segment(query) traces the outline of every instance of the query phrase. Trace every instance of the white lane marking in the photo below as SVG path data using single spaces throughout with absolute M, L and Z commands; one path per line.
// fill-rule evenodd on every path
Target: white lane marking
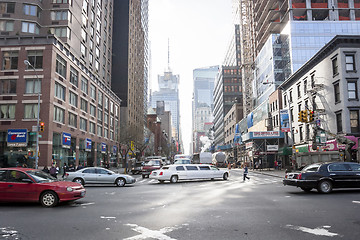
M 85 203 L 79 204 L 82 206 L 92 205 L 96 203 L 92 202 L 89 202 L 91 203 Z
M 332 237 L 340 235 L 336 233 L 328 232 L 330 231 L 324 228 L 329 228 L 332 226 L 328 226 L 318 227 L 313 229 L 305 227 L 289 225 L 286 225 L 288 228 L 304 232 L 320 236 L 325 236 Z
M 99 218 L 106 219 L 116 219 L 116 217 L 108 217 L 102 216 Z
M 142 227 L 136 224 L 126 224 L 124 225 L 129 226 L 133 228 L 131 229 L 141 234 L 139 235 L 138 235 L 124 239 L 125 240 L 139 240 L 146 239 L 150 238 L 160 240 L 177 240 L 163 234 L 171 232 L 174 230 L 182 228 L 177 226 L 171 227 L 166 227 L 161 229 L 157 231 L 148 229 L 149 228 Z
M 9 227 L 3 227 L 5 228 L 0 228 L 0 236 L 1 238 L 8 239 L 10 237 L 15 239 L 19 239 L 18 235 L 18 231 L 14 230 L 10 230 L 12 229 Z
M 360 201 L 352 201 L 352 203 L 356 203 L 360 204 Z

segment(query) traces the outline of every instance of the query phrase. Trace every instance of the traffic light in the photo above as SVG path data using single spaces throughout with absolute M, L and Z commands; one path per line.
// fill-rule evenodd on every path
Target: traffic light
M 45 123 L 44 122 L 40 122 L 40 132 L 44 132 Z
M 303 111 L 299 111 L 298 116 L 298 122 L 302 122 Z
M 307 123 L 308 121 L 308 114 L 307 110 L 303 110 L 305 111 L 301 111 L 303 112 L 302 117 L 302 121 L 301 122 Z
M 313 122 L 314 120 L 314 111 L 309 110 L 309 122 Z

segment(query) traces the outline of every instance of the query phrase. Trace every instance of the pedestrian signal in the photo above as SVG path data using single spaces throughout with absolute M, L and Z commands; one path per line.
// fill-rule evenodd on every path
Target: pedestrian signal
M 44 132 L 45 123 L 44 122 L 40 122 L 40 132 Z

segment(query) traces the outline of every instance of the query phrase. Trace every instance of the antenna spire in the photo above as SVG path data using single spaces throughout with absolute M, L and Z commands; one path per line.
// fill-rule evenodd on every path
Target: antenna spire
M 170 72 L 170 48 L 169 37 L 168 40 L 168 69 Z

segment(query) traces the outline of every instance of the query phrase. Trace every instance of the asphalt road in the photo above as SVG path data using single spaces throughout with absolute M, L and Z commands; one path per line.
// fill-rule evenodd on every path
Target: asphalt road
M 251 181 L 242 182 L 240 170 L 231 170 L 231 175 L 229 181 L 190 181 L 173 184 L 168 183 L 160 184 L 150 179 L 143 179 L 137 174 L 138 182 L 134 185 L 121 188 L 113 186 L 86 186 L 87 194 L 85 198 L 70 204 L 63 204 L 54 208 L 43 208 L 38 204 L 30 204 L 0 203 L 0 239 L 89 239 L 125 239 L 129 240 L 146 239 L 158 239 L 162 240 L 179 239 L 277 239 L 335 239 L 358 240 L 360 233 L 360 190 L 336 190 L 330 194 L 324 195 L 316 192 L 306 193 L 297 188 L 283 186 L 280 178 L 250 172 Z

